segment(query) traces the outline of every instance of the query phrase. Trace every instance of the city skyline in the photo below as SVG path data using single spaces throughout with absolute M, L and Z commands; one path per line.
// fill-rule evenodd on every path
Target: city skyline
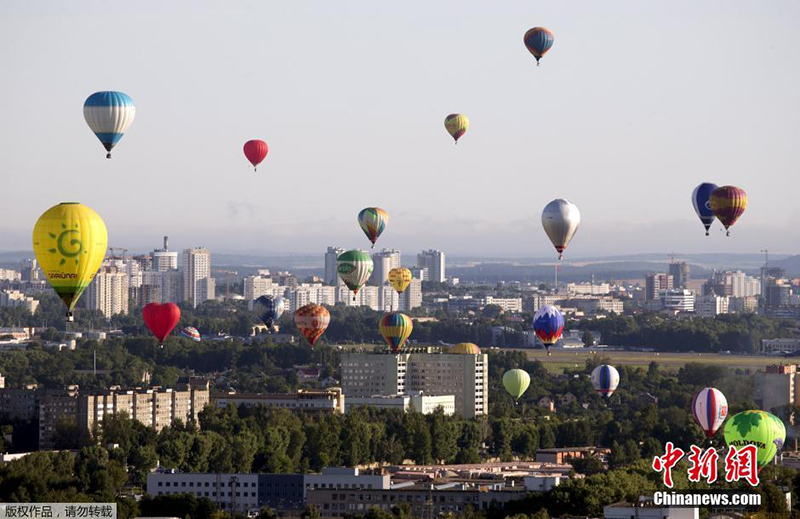
M 108 223 L 110 243 L 147 248 L 153 226 L 219 250 L 311 253 L 335 242 L 350 248 L 367 246 L 355 220 L 360 209 L 377 204 L 392 217 L 377 246 L 400 249 L 438 248 L 452 254 L 545 257 L 553 252 L 539 222 L 542 208 L 553 198 L 568 198 L 580 208 L 583 220 L 565 258 L 675 249 L 691 252 L 756 252 L 764 247 L 791 254 L 798 235 L 791 195 L 798 186 L 792 168 L 799 154 L 792 138 L 800 107 L 795 101 L 799 73 L 788 66 L 800 41 L 795 28 L 800 6 L 790 2 L 720 4 L 576 3 L 569 6 L 512 2 L 486 12 L 476 3 L 425 4 L 425 17 L 406 7 L 359 2 L 334 8 L 321 2 L 272 10 L 269 5 L 193 3 L 189 21 L 186 6 L 168 4 L 146 14 L 131 6 L 103 6 L 98 2 L 63 5 L 13 2 L 0 6 L 0 26 L 8 43 L 0 55 L 8 70 L 18 71 L 18 80 L 0 85 L 4 99 L 36 98 L 38 103 L 11 103 L 7 108 L 6 151 L 0 159 L 7 192 L 23 192 L 35 178 L 36 198 L 13 196 L 4 201 L 9 219 L 0 225 L 4 250 L 28 250 L 32 225 L 44 210 L 61 201 L 78 200 L 96 210 Z M 104 87 L 124 90 L 137 102 L 137 119 L 109 161 L 80 116 L 81 105 L 89 94 Z M 727 239 L 716 225 L 707 239 L 689 201 L 692 189 L 702 181 L 739 185 L 749 193 L 749 208 Z M 556 44 L 538 69 L 521 43 L 522 33 L 535 24 L 555 30 Z M 455 110 L 469 115 L 472 126 L 456 148 L 443 128 L 443 117 Z M 255 174 L 240 152 L 243 141 L 264 137 L 271 152 Z M 111 57 L 97 53 L 92 43 L 105 38 L 118 42 Z M 408 185 L 405 193 L 385 188 L 399 177 Z M 741 33 L 757 34 L 754 45 L 740 46 Z M 306 34 L 325 35 L 323 52 Z M 676 26 L 697 38 L 674 39 Z M 71 19 L 70 34 L 64 34 L 63 16 Z M 325 89 L 316 88 L 318 77 L 329 78 Z M 51 77 L 62 78 L 57 89 L 51 87 Z M 205 38 L 211 27 L 219 38 Z M 295 211 L 299 203 L 314 211 Z M 148 41 L 138 38 L 147 27 Z

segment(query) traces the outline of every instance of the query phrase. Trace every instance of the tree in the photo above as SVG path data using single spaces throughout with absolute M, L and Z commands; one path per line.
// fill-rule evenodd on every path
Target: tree
M 458 431 L 456 425 L 449 420 L 444 414 L 441 408 L 440 408 L 427 417 L 429 418 L 432 441 L 432 455 L 435 460 L 443 462 L 451 462 L 455 457 L 458 451 Z
M 594 336 L 590 331 L 586 330 L 583 334 L 582 341 L 585 347 L 591 347 L 596 345 L 596 340 Z
M 316 505 L 312 504 L 306 506 L 300 517 L 303 519 L 321 519 L 321 515 Z

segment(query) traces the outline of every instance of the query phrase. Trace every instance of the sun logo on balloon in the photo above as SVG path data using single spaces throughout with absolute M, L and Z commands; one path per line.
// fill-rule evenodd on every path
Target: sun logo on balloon
M 69 229 L 65 223 L 61 224 L 62 231 L 60 234 L 48 233 L 51 238 L 56 240 L 55 247 L 48 249 L 48 252 L 62 255 L 59 265 L 65 265 L 68 260 L 74 260 L 76 266 L 79 264 L 79 257 L 81 253 L 86 254 L 89 252 L 84 250 L 81 241 L 78 236 L 74 236 L 80 234 L 78 222 L 74 224 L 74 228 Z

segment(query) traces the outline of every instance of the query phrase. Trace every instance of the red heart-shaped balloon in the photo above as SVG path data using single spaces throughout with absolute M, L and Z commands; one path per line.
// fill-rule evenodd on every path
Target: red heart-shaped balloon
M 155 303 L 150 303 L 143 308 L 143 318 L 145 323 L 159 341 L 162 346 L 165 339 L 177 325 L 180 319 L 180 310 L 178 306 L 173 303 L 167 303 L 163 304 Z

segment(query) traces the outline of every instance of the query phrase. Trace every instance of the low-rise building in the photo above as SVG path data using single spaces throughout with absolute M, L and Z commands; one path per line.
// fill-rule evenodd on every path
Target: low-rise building
M 767 355 L 781 353 L 793 353 L 800 350 L 800 339 L 796 338 L 778 338 L 774 339 L 763 339 L 761 346 L 761 353 Z
M 637 503 L 619 502 L 604 507 L 604 519 L 629 519 L 633 518 L 642 519 L 699 519 L 699 508 L 682 508 L 656 505 L 651 501 L 641 501 Z
M 708 294 L 710 295 L 698 296 L 695 299 L 695 313 L 701 317 L 713 317 L 720 314 L 725 314 L 729 312 L 729 297 L 725 296 L 719 296 L 715 294 Z
M 406 412 L 410 409 L 412 409 L 423 414 L 430 414 L 434 412 L 438 409 L 442 409 L 445 415 L 453 415 L 455 412 L 455 395 L 431 395 L 417 394 L 415 395 L 377 395 L 370 397 L 348 397 L 346 400 L 346 412 L 350 412 L 354 407 L 363 406 L 368 406 L 387 409 L 396 409 Z
M 536 452 L 536 462 L 542 463 L 563 464 L 569 463 L 570 460 L 579 459 L 584 459 L 593 456 L 604 456 L 610 453 L 610 449 L 594 447 L 570 447 L 566 448 L 558 448 L 538 449 Z
M 28 296 L 24 293 L 17 290 L 5 290 L 0 292 L 0 307 L 24 308 L 31 315 L 35 313 L 39 305 L 39 301 L 33 298 Z
M 252 407 L 261 405 L 266 407 L 308 411 L 327 411 L 339 413 L 345 413 L 345 398 L 340 388 L 330 388 L 323 390 L 313 390 L 299 389 L 296 394 L 246 394 L 226 393 L 214 394 L 211 399 L 218 408 L 224 408 L 230 405 Z

